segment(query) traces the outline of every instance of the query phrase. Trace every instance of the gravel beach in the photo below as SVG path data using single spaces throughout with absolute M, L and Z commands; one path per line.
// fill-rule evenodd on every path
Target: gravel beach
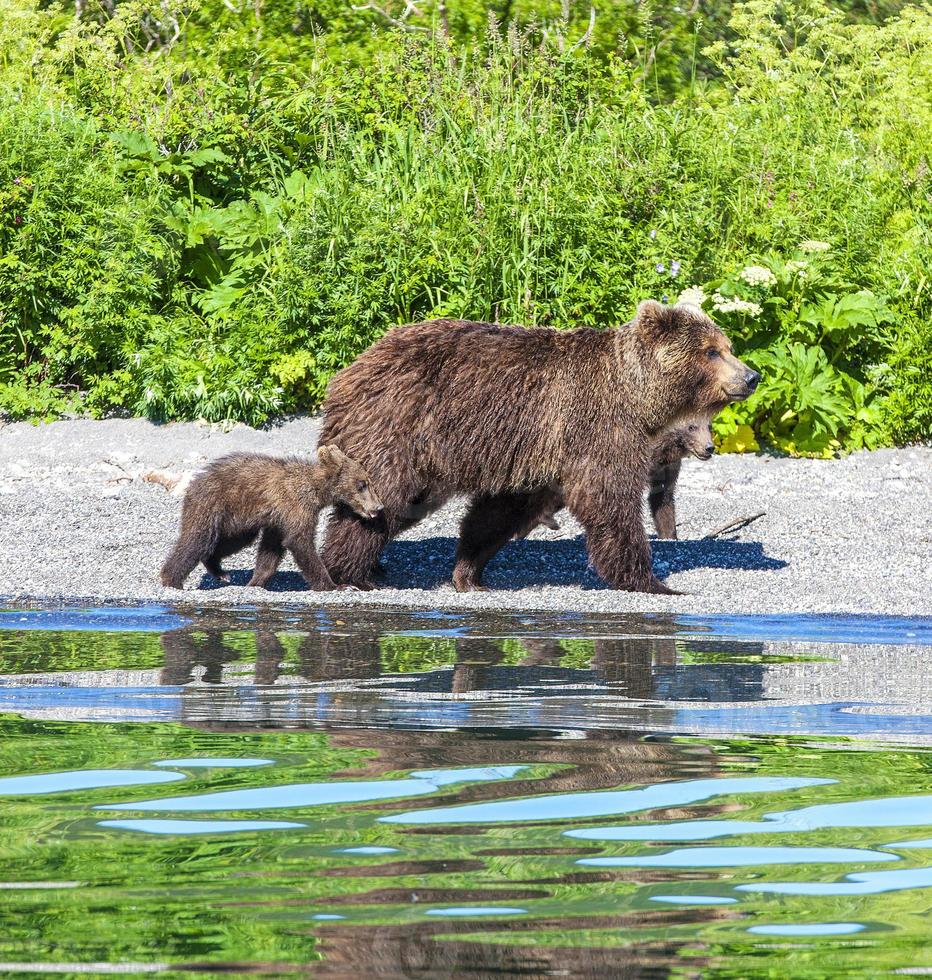
M 269 591 L 243 588 L 252 565 L 251 550 L 229 560 L 235 585 L 222 587 L 197 569 L 181 593 L 160 587 L 157 573 L 177 531 L 182 497 L 150 479 L 153 472 L 172 479 L 191 475 L 208 460 L 233 450 L 310 453 L 316 444 L 320 420 L 302 417 L 267 430 L 186 423 L 155 425 L 142 420 L 62 421 L 38 426 L 22 423 L 0 426 L 0 597 L 10 601 L 79 599 L 243 604 L 384 605 L 419 608 L 475 608 L 610 612 L 755 613 L 839 612 L 932 615 L 932 447 L 857 453 L 839 460 L 799 460 L 747 455 L 685 461 L 678 496 L 679 541 L 653 542 L 655 571 L 683 596 L 661 597 L 608 590 L 588 569 L 581 529 L 565 510 L 558 515 L 560 531 L 538 529 L 527 540 L 510 543 L 490 565 L 485 576 L 490 592 L 458 595 L 449 584 L 462 502 L 453 502 L 392 543 L 385 553 L 386 588 L 373 592 L 311 593 L 287 558 Z M 729 521 L 763 511 L 765 515 L 744 528 L 704 540 L 704 535 Z

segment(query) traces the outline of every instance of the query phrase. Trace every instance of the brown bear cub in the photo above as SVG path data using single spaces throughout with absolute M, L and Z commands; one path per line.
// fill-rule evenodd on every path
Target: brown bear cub
M 674 495 L 683 459 L 690 455 L 701 460 L 708 460 L 713 455 L 715 448 L 710 426 L 711 415 L 692 419 L 681 425 L 672 428 L 662 435 L 654 449 L 653 463 L 648 484 L 648 504 L 659 539 L 677 539 Z
M 394 328 L 331 380 L 324 404 L 323 441 L 335 441 L 370 471 L 385 506 L 378 520 L 361 520 L 349 507 L 338 506 L 328 526 L 322 557 L 335 582 L 367 588 L 383 547 L 429 503 L 460 492 L 472 498 L 461 528 L 453 582 L 460 591 L 480 588 L 484 566 L 540 508 L 541 496 L 559 486 L 570 512 L 583 524 L 591 566 L 612 588 L 668 594 L 671 590 L 655 577 L 640 508 L 652 465 L 653 444 L 663 432 L 687 418 L 716 411 L 753 393 L 760 376 L 733 355 L 727 336 L 700 308 L 684 305 L 669 307 L 650 301 L 642 303 L 630 324 L 618 328 L 558 330 L 444 319 Z
M 715 451 L 709 416 L 695 418 L 673 427 L 661 436 L 654 446 L 648 489 L 648 503 L 658 537 L 677 540 L 674 495 L 682 460 L 689 455 L 707 461 Z M 529 517 L 527 524 L 518 530 L 514 539 L 523 539 L 540 525 L 555 530 L 560 529 L 554 515 L 565 506 L 562 492 L 555 486 L 549 496 L 542 498 L 540 512 Z
M 371 520 L 379 516 L 383 506 L 370 487 L 370 477 L 360 465 L 330 444 L 318 448 L 318 463 L 251 453 L 234 453 L 216 460 L 194 479 L 185 494 L 179 538 L 161 570 L 162 585 L 178 589 L 199 561 L 214 578 L 230 581 L 220 562 L 253 542 L 262 533 L 254 571 L 248 586 L 264 587 L 275 574 L 286 549 L 290 551 L 310 587 L 319 592 L 336 588 L 317 552 L 315 536 L 319 512 L 333 502 L 349 508 L 362 519 Z

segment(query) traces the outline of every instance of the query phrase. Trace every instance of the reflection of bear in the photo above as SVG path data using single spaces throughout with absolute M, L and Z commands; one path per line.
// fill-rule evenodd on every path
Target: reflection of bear
M 705 460 L 710 458 L 714 450 L 710 426 L 711 416 L 700 416 L 675 426 L 661 435 L 653 447 L 648 494 L 648 501 L 658 536 L 662 538 L 676 539 L 674 496 L 682 459 L 689 455 Z M 531 515 L 513 537 L 520 539 L 525 537 L 539 525 L 558 530 L 555 514 L 564 506 L 563 494 L 559 488 L 555 487 L 541 499 L 541 511 Z
M 562 488 L 567 505 L 586 530 L 588 553 L 595 569 L 612 587 L 653 592 L 670 592 L 652 573 L 650 551 L 641 517 L 641 496 L 648 480 L 653 439 L 680 420 L 748 396 L 759 377 L 733 356 L 725 334 L 697 308 L 645 302 L 630 327 L 614 330 L 522 328 L 445 319 L 395 328 L 332 380 L 324 406 L 323 441 L 336 441 L 368 469 L 386 507 L 379 520 L 366 522 L 339 506 L 329 524 L 323 558 L 334 581 L 366 587 L 384 545 L 426 504 L 460 491 L 474 497 L 462 525 L 453 584 L 462 591 L 481 587 L 481 572 L 488 561 L 540 507 L 542 497 L 554 484 Z
M 190 629 L 164 632 L 159 639 L 164 653 L 164 664 L 161 672 L 160 683 L 167 686 L 184 685 L 194 680 L 194 669 L 200 665 L 205 669 L 199 680 L 204 683 L 222 684 L 224 666 L 239 659 L 239 653 L 224 643 L 222 631 L 195 631 L 204 635 L 193 636 Z
M 220 562 L 250 544 L 262 532 L 254 573 L 248 585 L 264 587 L 277 570 L 286 549 L 290 550 L 312 590 L 329 590 L 334 586 L 316 550 L 315 533 L 320 509 L 337 501 L 366 518 L 374 518 L 382 508 L 369 486 L 369 477 L 360 465 L 333 446 L 323 445 L 318 449 L 318 463 L 247 453 L 233 453 L 216 461 L 194 479 L 185 494 L 179 538 L 162 569 L 161 579 L 164 586 L 179 588 L 199 561 L 214 578 L 229 580 Z

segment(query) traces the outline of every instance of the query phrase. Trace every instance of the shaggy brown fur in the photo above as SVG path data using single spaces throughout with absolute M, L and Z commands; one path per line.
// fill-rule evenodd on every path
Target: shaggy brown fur
M 630 326 L 613 330 L 524 328 L 444 319 L 394 328 L 331 381 L 324 407 L 323 439 L 337 441 L 369 470 L 386 506 L 379 521 L 361 521 L 345 507 L 338 507 L 328 527 L 323 559 L 334 581 L 366 587 L 384 545 L 425 506 L 456 492 L 474 497 L 462 525 L 453 583 L 461 590 L 480 588 L 484 564 L 541 508 L 541 498 L 554 484 L 562 488 L 567 506 L 585 528 L 590 561 L 602 578 L 617 589 L 670 592 L 652 573 L 650 551 L 641 518 L 641 500 L 651 466 L 651 447 L 658 434 L 683 419 L 749 396 L 760 377 L 734 357 L 724 333 L 697 308 L 644 302 Z
M 317 464 L 294 458 L 283 458 L 247 453 L 234 453 L 217 460 L 191 482 L 184 499 L 179 539 L 162 568 L 161 581 L 166 587 L 181 588 L 186 577 L 200 561 L 215 578 L 230 581 L 220 562 L 253 542 L 261 530 L 262 536 L 250 586 L 265 586 L 277 570 L 286 549 L 290 551 L 312 590 L 330 590 L 335 587 L 315 547 L 315 532 L 320 509 L 336 502 L 369 521 L 377 518 L 383 507 L 370 488 L 369 476 L 359 464 L 331 444 L 319 447 Z
M 707 461 L 715 451 L 710 426 L 710 418 L 706 415 L 675 426 L 660 436 L 654 447 L 648 487 L 648 503 L 659 538 L 677 539 L 674 496 L 682 459 L 690 455 Z M 560 529 L 554 515 L 564 507 L 563 493 L 557 486 L 543 502 L 543 511 L 531 516 L 515 535 L 516 540 L 524 538 L 540 525 L 555 530 Z

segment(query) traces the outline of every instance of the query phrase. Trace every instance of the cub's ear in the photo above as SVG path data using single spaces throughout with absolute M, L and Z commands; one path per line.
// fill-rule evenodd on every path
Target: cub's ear
M 669 307 L 652 300 L 646 300 L 639 304 L 634 323 L 635 329 L 646 338 L 660 338 L 675 333 L 682 323 L 676 307 Z
M 317 451 L 318 462 L 330 468 L 337 468 L 342 465 L 346 458 L 340 449 L 336 445 L 329 445 L 320 446 Z

